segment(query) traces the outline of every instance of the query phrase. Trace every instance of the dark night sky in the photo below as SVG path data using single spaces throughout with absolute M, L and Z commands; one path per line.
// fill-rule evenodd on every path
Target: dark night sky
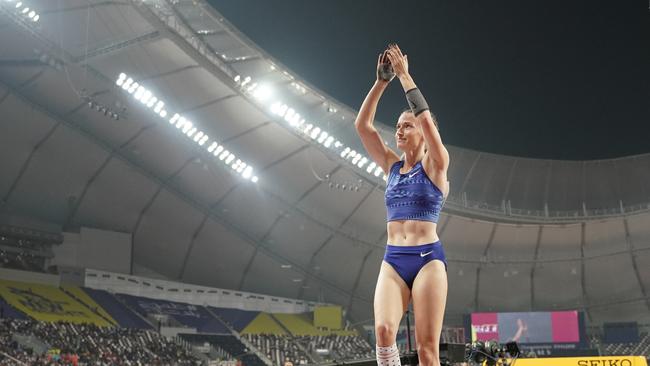
M 570 0 L 446 1 L 310 0 L 208 0 L 220 12 L 258 45 L 308 82 L 357 110 L 373 82 L 377 55 L 390 42 L 397 42 L 409 58 L 411 73 L 439 120 L 444 143 L 478 150 L 517 156 L 563 159 L 593 159 L 617 157 L 650 152 L 650 13 L 648 1 L 630 0 L 593 1 Z M 406 105 L 399 81 L 395 80 L 381 101 L 377 114 L 378 120 L 394 125 L 400 110 Z

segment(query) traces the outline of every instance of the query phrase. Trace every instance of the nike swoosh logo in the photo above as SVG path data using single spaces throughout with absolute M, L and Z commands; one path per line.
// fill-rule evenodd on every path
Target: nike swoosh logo
M 409 178 L 411 178 L 420 171 L 418 170 L 420 169 L 417 170 L 414 172 L 410 174 L 409 173 Z
M 419 256 L 424 257 L 432 253 L 433 251 L 433 250 L 428 252 L 422 253 L 419 254 L 421 255 Z

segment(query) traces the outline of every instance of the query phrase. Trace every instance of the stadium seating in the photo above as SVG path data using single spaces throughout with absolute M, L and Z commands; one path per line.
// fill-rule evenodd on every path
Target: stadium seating
M 246 346 L 234 336 L 230 335 L 215 335 L 193 334 L 179 334 L 180 337 L 192 344 L 199 344 L 208 343 L 225 351 L 231 360 L 241 360 L 245 366 L 265 366 L 265 363 L 255 354 L 246 348 Z
M 201 306 L 122 294 L 114 294 L 101 290 L 68 286 L 58 287 L 5 281 L 0 281 L 0 302 L 4 315 L 13 318 L 33 318 L 22 322 L 17 319 L 5 322 L 3 343 L 5 352 L 31 364 L 46 362 L 47 357 L 41 356 L 16 342 L 9 335 L 16 333 L 30 335 L 47 343 L 48 347 L 60 350 L 60 354 L 76 354 L 81 362 L 92 359 L 110 363 L 119 358 L 131 360 L 138 360 L 142 363 L 163 363 L 160 353 L 170 359 L 187 351 L 160 336 L 145 319 L 154 315 L 163 315 L 165 319 L 171 318 L 183 326 L 196 329 L 200 334 L 181 334 L 184 341 L 200 346 L 206 342 L 212 345 L 217 354 L 233 360 L 242 360 L 246 366 L 261 366 L 265 363 L 246 346 L 251 344 L 278 366 L 289 360 L 296 364 L 373 358 L 373 347 L 353 331 L 319 329 L 313 326 L 313 313 L 294 314 L 272 313 Z M 249 343 L 240 341 L 231 331 L 239 332 Z
M 332 335 L 322 336 L 310 337 L 308 345 L 309 351 L 313 353 L 325 350 L 328 352 L 324 355 L 325 361 L 346 360 L 363 359 L 374 358 L 374 348 L 364 339 L 358 336 L 345 336 L 333 334 Z
M 642 355 L 650 358 L 650 333 L 641 333 L 640 336 L 639 342 L 633 343 L 617 343 L 601 345 L 601 352 L 605 355 Z
M 285 334 L 247 334 L 243 336 L 255 347 L 265 354 L 268 358 L 272 360 L 275 365 L 283 365 L 285 361 L 290 361 L 296 364 L 306 364 L 310 360 L 307 354 L 298 345 L 295 338 Z
M 10 252 L 0 249 L 0 267 L 5 268 L 36 272 L 44 272 L 44 261 L 43 257 L 36 256 L 30 255 L 27 253 L 19 254 L 12 252 Z
M 0 321 L 0 347 L 1 351 L 21 361 L 31 365 L 50 365 L 49 358 L 70 357 L 76 357 L 80 364 L 115 365 L 132 365 L 136 364 L 157 365 L 194 365 L 199 364 L 199 360 L 188 351 L 171 340 L 167 339 L 152 331 L 111 327 L 100 327 L 94 324 L 76 324 L 68 322 L 42 322 L 31 320 L 4 319 Z M 49 346 L 50 351 L 44 355 L 35 353 L 23 347 L 19 342 L 14 340 L 15 334 L 22 335 L 30 335 L 37 338 Z M 9 364 L 2 360 L 1 364 Z
M 327 331 L 318 329 L 312 324 L 311 313 L 295 314 L 276 313 L 272 314 L 260 313 L 258 317 L 241 332 L 255 347 L 259 349 L 277 365 L 281 365 L 286 361 L 302 364 L 315 362 L 325 362 L 329 360 L 348 360 L 364 358 L 373 358 L 373 348 L 353 331 L 340 330 L 336 331 Z

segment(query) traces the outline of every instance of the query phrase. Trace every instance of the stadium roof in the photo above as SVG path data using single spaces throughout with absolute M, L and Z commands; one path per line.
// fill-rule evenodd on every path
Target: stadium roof
M 308 84 L 246 38 L 204 0 L 90 2 L 78 0 L 54 2 L 40 0 L 16 7 L 17 1 L 1 2 L 0 121 L 0 194 L 3 212 L 35 217 L 70 230 L 86 226 L 133 233 L 134 261 L 172 279 L 212 286 L 338 303 L 347 307 L 356 321 L 370 318 L 374 283 L 386 240 L 382 177 L 367 159 L 351 125 L 356 112 Z M 476 309 L 504 310 L 586 308 L 593 320 L 632 317 L 649 312 L 650 271 L 649 155 L 598 161 L 556 161 L 508 157 L 451 147 L 451 195 L 439 227 L 451 261 L 448 313 L 453 316 Z M 380 131 L 386 142 L 393 145 L 392 131 Z

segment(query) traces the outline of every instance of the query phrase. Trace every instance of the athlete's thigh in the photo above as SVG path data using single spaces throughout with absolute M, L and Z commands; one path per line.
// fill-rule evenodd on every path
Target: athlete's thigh
M 410 292 L 407 286 L 392 266 L 384 261 L 382 261 L 374 296 L 374 315 L 376 324 L 389 324 L 397 327 L 407 307 L 410 297 Z
M 447 275 L 444 264 L 438 260 L 433 260 L 425 265 L 418 274 L 414 282 L 411 293 L 413 301 L 414 316 L 415 320 L 416 340 L 418 344 L 432 343 L 436 345 L 438 344 L 443 321 L 447 295 Z

